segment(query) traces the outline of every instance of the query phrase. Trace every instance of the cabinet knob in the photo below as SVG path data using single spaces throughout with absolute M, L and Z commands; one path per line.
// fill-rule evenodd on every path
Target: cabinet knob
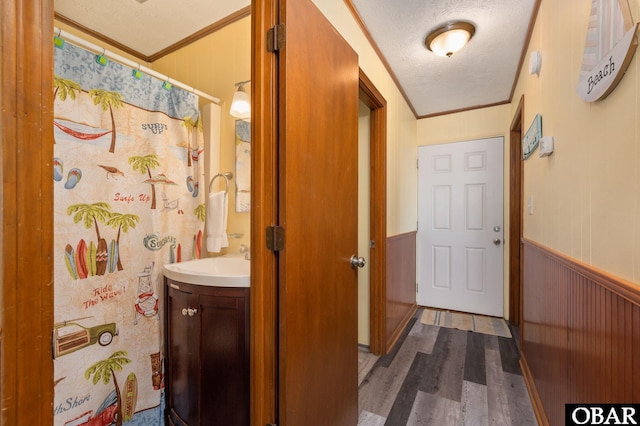
M 197 309 L 189 308 L 183 308 L 181 312 L 183 316 L 188 316 L 192 317 L 197 313 Z

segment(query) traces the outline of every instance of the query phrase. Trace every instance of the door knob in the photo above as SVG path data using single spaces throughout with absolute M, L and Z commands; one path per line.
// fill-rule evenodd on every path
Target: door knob
M 362 257 L 357 257 L 356 255 L 352 255 L 350 261 L 350 262 L 352 269 L 361 268 L 362 268 L 366 265 L 366 260 Z
M 497 238 L 493 240 L 493 244 L 497 246 L 501 244 L 501 239 L 499 238 Z

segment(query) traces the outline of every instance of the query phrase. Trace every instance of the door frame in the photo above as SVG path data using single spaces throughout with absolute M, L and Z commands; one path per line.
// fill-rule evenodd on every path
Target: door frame
M 509 167 L 510 173 L 509 195 L 510 199 L 509 206 L 509 257 L 508 261 L 509 269 L 509 322 L 516 326 L 521 327 L 523 306 L 522 289 L 524 264 L 522 239 L 523 235 L 523 192 L 524 184 L 522 150 L 521 142 L 522 138 L 522 128 L 524 121 L 524 94 L 520 99 L 510 127 L 510 163 Z
M 278 150 L 278 116 L 277 112 L 278 96 L 278 63 L 276 54 L 267 52 L 267 31 L 279 22 L 277 0 L 251 0 L 251 48 L 252 54 L 251 79 L 252 117 L 251 124 L 252 142 L 251 181 L 252 192 L 250 218 L 252 256 L 251 267 L 250 310 L 250 406 L 252 426 L 263 426 L 267 424 L 276 424 L 278 417 L 278 284 L 277 254 L 266 249 L 266 228 L 277 224 Z
M 366 74 L 360 69 L 359 83 L 360 87 L 360 99 L 370 110 L 370 174 L 370 238 L 375 244 L 369 251 L 370 275 L 370 352 L 376 355 L 384 355 L 386 348 L 386 254 L 387 239 L 386 222 L 386 177 L 387 117 L 386 101 Z
M 3 60 L 0 64 L 0 91 L 1 95 L 0 136 L 2 147 L 0 174 L 3 188 L 0 192 L 0 212 L 2 223 L 0 234 L 0 263 L 2 267 L 2 283 L 0 287 L 0 424 L 53 424 L 53 361 L 51 341 L 53 321 L 53 183 L 51 176 L 53 153 L 53 48 L 51 43 L 53 31 L 53 2 L 49 0 L 16 0 L 0 4 L 0 40 Z

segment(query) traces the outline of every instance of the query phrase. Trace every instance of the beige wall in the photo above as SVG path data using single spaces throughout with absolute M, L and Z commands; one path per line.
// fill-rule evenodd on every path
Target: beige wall
M 525 131 L 537 113 L 542 115 L 543 135 L 555 137 L 555 152 L 548 158 L 539 158 L 537 151 L 525 162 L 524 198 L 533 197 L 533 215 L 524 214 L 524 237 L 640 285 L 640 118 L 638 63 L 640 56 L 636 54 L 625 76 L 614 92 L 607 99 L 592 103 L 583 102 L 576 92 L 591 4 L 591 0 L 552 1 L 543 0 L 522 71 L 510 105 L 421 120 L 417 123 L 419 145 L 456 141 L 495 135 L 506 135 L 521 95 L 525 97 Z M 536 50 L 542 52 L 542 68 L 539 76 L 528 74 L 528 60 L 530 52 Z M 635 22 L 640 18 L 640 0 L 629 0 Z
M 525 96 L 525 123 L 529 124 L 536 113 L 542 114 L 543 134 L 555 137 L 555 152 L 549 158 L 539 158 L 535 152 L 525 163 L 525 200 L 533 196 L 534 214 L 524 216 L 524 235 L 528 238 L 634 283 L 640 284 L 640 119 L 638 63 L 640 56 L 636 53 L 622 81 L 606 99 L 592 103 L 582 102 L 575 89 L 578 83 L 591 0 L 573 1 L 543 1 L 532 37 L 529 51 L 538 50 L 542 52 L 542 66 L 540 76 L 530 76 L 525 68 L 521 74 L 514 99 Z M 640 17 L 640 1 L 629 0 L 633 18 L 637 22 Z
M 366 257 L 370 250 L 370 152 L 370 129 L 371 117 L 370 110 L 364 103 L 360 101 L 359 110 L 358 137 L 358 241 L 358 255 Z M 358 343 L 367 347 L 370 343 L 370 265 L 368 262 L 364 267 L 358 270 Z
M 251 78 L 251 18 L 246 17 L 216 32 L 154 62 L 152 68 L 177 80 L 220 99 L 222 110 L 221 117 L 220 172 L 232 171 L 235 175 L 235 118 L 229 115 L 229 107 L 236 88 L 234 84 Z M 229 248 L 222 250 L 222 253 L 237 253 L 241 244 L 250 245 L 250 213 L 235 213 L 235 180 L 231 180 L 229 192 L 229 213 L 227 230 L 229 234 L 242 234 L 242 238 L 229 238 Z M 202 190 L 208 191 L 209 181 Z M 245 91 L 250 92 L 250 86 L 245 86 Z
M 495 107 L 478 109 L 454 114 L 450 114 L 419 120 L 417 125 L 418 141 L 418 146 L 457 142 L 500 136 L 508 137 L 511 114 L 511 105 L 502 105 Z

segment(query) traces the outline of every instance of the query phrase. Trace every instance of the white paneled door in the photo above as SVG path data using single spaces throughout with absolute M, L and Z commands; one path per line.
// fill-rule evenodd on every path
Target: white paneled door
M 417 301 L 418 305 L 503 317 L 503 137 L 419 147 L 418 219 L 417 265 L 418 285 Z

